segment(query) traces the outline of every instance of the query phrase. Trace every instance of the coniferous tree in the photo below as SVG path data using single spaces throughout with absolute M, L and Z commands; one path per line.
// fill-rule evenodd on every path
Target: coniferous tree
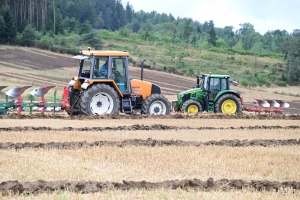
M 126 7 L 126 12 L 125 10 L 126 14 L 127 23 L 131 23 L 133 19 L 133 14 L 134 12 L 132 6 L 128 3 L 130 2 L 127 2 Z
M 2 34 L 2 41 L 6 43 L 13 42 L 15 39 L 17 34 L 17 30 L 15 25 L 15 21 L 14 17 L 11 12 L 9 8 L 8 7 L 2 12 L 3 14 L 3 19 L 5 23 L 4 30 Z
M 294 30 L 293 34 L 292 35 L 293 37 L 287 42 L 283 45 L 283 51 L 286 55 L 285 57 L 287 61 L 286 63 L 287 67 L 287 80 L 289 83 L 298 82 L 300 77 L 300 35 L 297 30 Z
M 4 36 L 5 28 L 5 22 L 2 15 L 1 14 L 0 12 L 0 43 L 3 43 L 4 41 L 4 37 L 5 35 Z
M 212 45 L 212 46 L 216 46 L 217 42 L 216 43 L 217 39 L 216 33 L 215 31 L 214 24 L 212 20 L 211 19 L 208 25 L 208 32 L 209 36 L 208 39 L 208 43 Z

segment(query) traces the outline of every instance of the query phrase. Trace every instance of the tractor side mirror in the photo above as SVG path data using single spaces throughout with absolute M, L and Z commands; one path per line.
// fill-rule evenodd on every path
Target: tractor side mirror
M 236 81 L 230 80 L 230 82 L 234 84 L 236 86 L 238 86 L 240 84 Z

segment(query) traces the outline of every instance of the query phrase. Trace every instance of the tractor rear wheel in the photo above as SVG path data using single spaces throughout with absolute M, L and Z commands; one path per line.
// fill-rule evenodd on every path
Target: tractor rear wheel
M 84 114 L 89 115 L 96 115 L 113 114 L 117 114 L 119 110 L 120 105 L 119 101 L 119 97 L 117 93 L 111 86 L 103 84 L 95 84 L 87 89 L 82 96 L 80 106 L 81 104 L 81 110 Z
M 202 112 L 203 108 L 202 110 L 202 104 L 201 106 L 200 102 L 193 100 L 189 100 L 185 101 L 182 107 L 182 111 L 184 112 L 191 113 L 195 113 Z
M 218 99 L 215 105 L 215 110 L 216 112 L 220 112 L 226 114 L 231 114 L 240 113 L 241 111 L 241 104 L 239 100 L 235 95 L 231 94 L 224 94 Z
M 163 95 L 159 94 L 153 94 L 149 96 L 148 96 L 144 102 L 143 101 L 142 109 L 142 113 L 146 114 L 155 115 L 169 115 L 170 113 L 170 104 L 166 98 Z

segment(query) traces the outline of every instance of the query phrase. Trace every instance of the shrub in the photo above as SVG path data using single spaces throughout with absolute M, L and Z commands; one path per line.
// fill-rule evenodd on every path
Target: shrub
M 286 85 L 287 85 L 285 81 L 279 81 L 275 84 L 282 87 L 286 87 Z
M 27 25 L 21 35 L 20 41 L 21 45 L 31 47 L 29 46 L 33 46 L 34 42 L 37 38 L 36 35 L 35 30 L 31 25 Z
M 248 81 L 247 83 L 244 79 L 242 82 L 241 80 L 241 85 L 246 86 L 250 85 L 248 83 Z

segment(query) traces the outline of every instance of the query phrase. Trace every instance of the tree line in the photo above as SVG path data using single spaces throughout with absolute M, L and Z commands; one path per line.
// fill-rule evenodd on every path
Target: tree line
M 213 20 L 201 22 L 187 18 L 183 18 L 175 17 L 171 14 L 153 12 L 135 11 L 129 1 L 123 4 L 121 0 L 0 0 L 0 43 L 10 43 L 28 46 L 34 45 L 39 47 L 48 46 L 59 48 L 63 46 L 66 48 L 72 48 L 63 38 L 63 36 L 71 36 L 75 46 L 79 44 L 91 44 L 97 48 L 101 48 L 101 37 L 97 36 L 97 30 L 104 29 L 111 31 L 118 31 L 122 36 L 127 37 L 133 34 L 134 36 L 146 41 L 158 41 L 175 44 L 184 44 L 210 48 L 211 47 L 242 51 L 246 53 L 257 54 L 264 52 L 271 52 L 284 55 L 287 60 L 288 72 L 286 79 L 290 82 L 298 81 L 300 76 L 299 57 L 299 30 L 294 30 L 291 34 L 284 30 L 275 30 L 269 31 L 262 35 L 255 31 L 254 25 L 247 23 L 241 23 L 239 28 L 234 31 L 236 27 L 228 26 L 223 28 L 215 27 Z M 59 37 L 60 43 L 52 44 L 51 38 Z

